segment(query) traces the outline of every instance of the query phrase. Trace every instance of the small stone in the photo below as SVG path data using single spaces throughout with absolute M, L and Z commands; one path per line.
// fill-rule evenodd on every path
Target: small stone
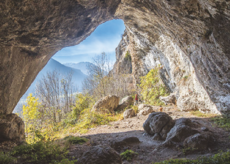
M 204 131 L 208 131 L 210 130 L 206 127 L 201 127 L 201 130 Z

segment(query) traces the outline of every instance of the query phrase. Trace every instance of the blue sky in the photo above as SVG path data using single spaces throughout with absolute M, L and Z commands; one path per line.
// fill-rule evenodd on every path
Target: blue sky
M 53 56 L 53 58 L 61 63 L 70 63 L 87 62 L 91 62 L 93 57 L 104 52 L 109 55 L 110 60 L 114 63 L 116 59 L 115 54 L 115 49 L 118 45 L 121 39 L 121 35 L 124 33 L 125 27 L 124 22 L 121 20 L 113 20 L 106 22 L 97 27 L 93 33 L 78 45 L 64 48 L 58 52 Z

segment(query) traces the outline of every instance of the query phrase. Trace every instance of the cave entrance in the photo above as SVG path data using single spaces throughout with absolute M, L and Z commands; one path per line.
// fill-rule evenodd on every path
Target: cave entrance
M 100 25 L 96 28 L 92 34 L 79 44 L 74 46 L 64 48 L 57 52 L 49 61 L 43 69 L 39 73 L 34 81 L 26 92 L 22 97 L 15 108 L 13 113 L 20 113 L 22 110 L 22 105 L 26 103 L 26 99 L 31 92 L 34 96 L 36 91 L 35 89 L 37 84 L 47 72 L 58 71 L 62 75 L 66 74 L 72 70 L 73 72 L 73 76 L 72 80 L 74 80 L 74 84 L 81 93 L 81 84 L 87 75 L 88 74 L 87 69 L 87 64 L 92 63 L 95 56 L 99 55 L 104 52 L 109 57 L 110 65 L 114 66 L 113 65 L 116 61 L 116 54 L 115 50 L 119 43 L 124 32 L 125 28 L 124 22 L 120 18 L 115 20 L 111 20 L 104 23 Z
M 100 25 L 84 40 L 79 44 L 74 46 L 66 47 L 57 52 L 47 63 L 45 67 L 41 70 L 27 91 L 21 98 L 14 110 L 13 113 L 17 113 L 23 120 L 25 124 L 26 136 L 30 136 L 32 133 L 31 129 L 41 131 L 39 130 L 44 129 L 43 125 L 47 124 L 52 121 L 52 125 L 59 123 L 66 119 L 68 114 L 72 112 L 72 107 L 77 105 L 75 101 L 78 99 L 75 97 L 83 92 L 82 84 L 91 74 L 88 69 L 92 64 L 94 68 L 98 67 L 94 61 L 98 58 L 106 54 L 108 64 L 110 65 L 110 70 L 105 71 L 107 75 L 116 61 L 116 48 L 119 44 L 125 31 L 125 26 L 123 20 L 115 19 L 106 22 Z M 39 117 L 37 121 L 33 121 L 35 117 Z M 79 101 L 82 101 L 82 96 Z M 28 139 L 29 143 L 30 139 Z

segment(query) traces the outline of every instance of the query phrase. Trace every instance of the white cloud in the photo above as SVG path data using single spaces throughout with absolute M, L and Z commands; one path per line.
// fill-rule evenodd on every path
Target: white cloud
M 84 41 L 78 45 L 72 47 L 68 47 L 61 50 L 62 51 L 57 52 L 55 56 L 64 56 L 68 55 L 69 56 L 80 55 L 84 54 L 91 55 L 99 54 L 103 52 L 107 53 L 111 53 L 114 52 L 119 43 L 121 39 L 118 37 L 112 37 L 114 38 L 106 39 L 107 40 L 103 39 L 100 40 L 96 38 L 91 38 L 90 41 Z

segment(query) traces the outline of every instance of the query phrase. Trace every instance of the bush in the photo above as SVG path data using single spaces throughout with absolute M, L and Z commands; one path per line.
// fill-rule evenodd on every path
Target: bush
M 152 163 L 155 164 L 230 164 L 230 152 L 227 152 L 223 153 L 219 153 L 211 157 L 199 157 L 199 158 L 194 160 L 184 159 L 177 159 L 165 160 L 167 161 Z
M 11 155 L 16 156 L 21 156 L 23 160 L 28 161 L 26 162 L 39 163 L 51 161 L 50 162 L 56 161 L 60 161 L 64 158 L 65 158 L 68 152 L 66 147 L 64 147 L 58 144 L 51 141 L 45 142 L 39 141 L 41 142 L 39 142 L 32 144 L 26 144 L 15 147 L 13 151 L 12 150 Z
M 130 52 L 128 50 L 125 55 L 125 59 L 129 61 L 133 60 L 131 58 Z
M 152 69 L 146 76 L 141 77 L 141 82 L 139 86 L 141 89 L 141 93 L 143 100 L 147 103 L 151 105 L 158 105 L 156 106 L 164 105 L 164 103 L 158 98 L 161 96 L 167 96 L 169 95 L 166 88 L 162 82 L 160 82 L 159 71 L 160 68 L 154 68 L 156 69 Z
M 138 155 L 138 153 L 137 153 L 132 150 L 126 150 L 126 151 L 120 154 L 122 158 L 123 159 L 129 161 L 131 161 L 135 155 Z
M 91 108 L 95 102 L 92 97 L 88 95 L 78 94 L 76 97 L 76 101 L 75 105 L 76 104 L 74 108 L 73 106 L 73 109 L 72 114 L 73 118 L 78 119 L 82 111 L 88 108 Z
M 0 163 L 3 164 L 7 164 L 16 163 L 17 159 L 16 161 L 16 158 L 12 157 L 9 153 L 6 153 L 0 152 Z

